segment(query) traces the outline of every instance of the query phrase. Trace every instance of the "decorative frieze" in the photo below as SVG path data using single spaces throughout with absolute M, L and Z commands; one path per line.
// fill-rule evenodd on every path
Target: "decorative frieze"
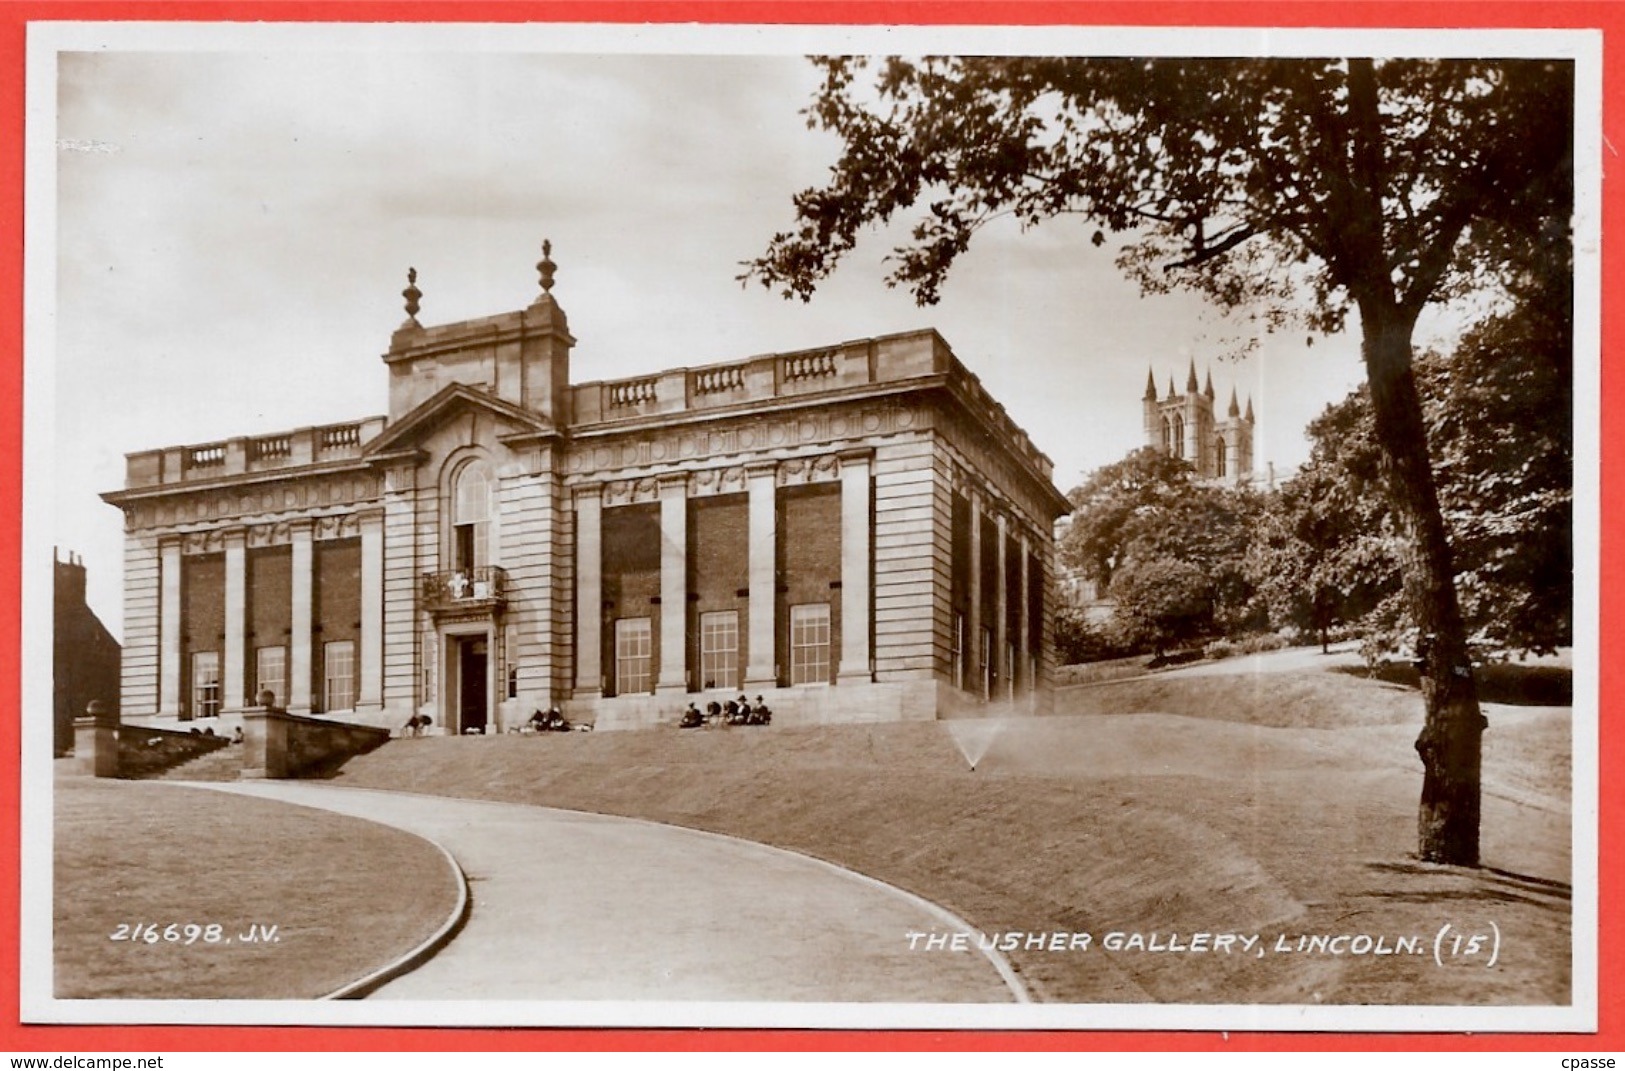
M 238 519 L 258 515 L 299 512 L 329 506 L 340 506 L 372 501 L 378 498 L 380 492 L 378 476 L 373 473 L 348 473 L 327 478 L 278 483 L 261 487 L 223 488 L 212 491 L 183 493 L 161 499 L 132 503 L 125 507 L 126 531 Z
M 913 406 L 890 404 L 801 414 L 777 419 L 759 419 L 723 427 L 696 427 L 606 442 L 578 444 L 571 453 L 568 469 L 573 475 L 690 461 L 754 451 L 764 451 L 869 436 L 885 436 L 929 426 L 930 416 Z
M 191 555 L 218 552 L 224 548 L 224 533 L 241 530 L 245 533 L 246 546 L 254 549 L 291 544 L 293 527 L 302 523 L 310 527 L 314 538 L 320 540 L 351 538 L 360 535 L 360 513 L 343 513 L 300 518 L 288 518 L 260 523 L 252 523 L 239 528 L 215 528 L 177 533 L 184 554 Z
M 607 482 L 604 486 L 603 495 L 603 505 L 611 506 L 658 501 L 658 483 L 652 476 L 635 480 L 620 480 Z
M 181 536 L 181 548 L 183 554 L 194 555 L 220 552 L 224 550 L 225 540 L 225 529 L 210 529 L 208 530 L 186 533 Z
M 251 548 L 259 548 L 289 543 L 291 539 L 291 526 L 289 520 L 259 524 L 250 524 L 247 529 L 247 545 Z
M 689 489 L 690 496 L 703 496 L 744 493 L 746 489 L 746 468 L 742 465 L 719 469 L 702 470 L 694 474 Z
M 834 481 L 840 479 L 840 461 L 836 455 L 828 454 L 810 458 L 794 458 L 783 461 L 778 467 L 776 474 L 776 481 L 779 486 L 787 486 Z

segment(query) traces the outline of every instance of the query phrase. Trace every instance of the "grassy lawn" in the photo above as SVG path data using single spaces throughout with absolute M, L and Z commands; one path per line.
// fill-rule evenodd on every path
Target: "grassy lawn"
M 1491 709 L 1485 760 L 1484 870 L 1424 867 L 1412 858 L 1420 767 L 1411 747 L 1421 714 L 1414 690 L 1319 670 L 1253 676 L 1162 677 L 1062 691 L 1057 717 L 1003 721 L 973 773 L 956 743 L 954 723 L 582 734 L 399 741 L 349 764 L 336 783 L 512 801 L 639 817 L 736 835 L 827 859 L 938 901 L 983 930 L 1258 934 L 1265 945 L 1307 934 L 1412 937 L 1428 949 L 1414 957 L 1271 952 L 1257 955 L 1015 951 L 1010 958 L 1040 999 L 1077 1002 L 1564 1004 L 1570 996 L 1569 718 L 1566 708 Z M 1483 955 L 1435 964 L 1430 951 L 1438 931 L 1489 934 L 1491 922 L 1503 936 L 1495 966 Z
M 218 792 L 149 783 L 59 776 L 56 781 L 56 855 L 54 901 L 55 995 L 60 998 L 311 998 L 336 989 L 418 945 L 441 925 L 455 904 L 457 885 L 440 851 L 409 834 L 356 819 Z M 123 925 L 180 923 L 177 942 L 114 941 L 109 938 Z M 276 941 L 244 942 L 239 936 L 253 927 L 276 926 Z M 220 925 L 216 942 L 202 932 L 185 944 L 187 923 Z

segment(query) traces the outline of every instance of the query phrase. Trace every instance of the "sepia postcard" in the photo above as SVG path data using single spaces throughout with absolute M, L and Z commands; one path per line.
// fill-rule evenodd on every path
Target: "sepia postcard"
M 1600 126 L 1601 32 L 932 27 L 33 22 L 28 29 L 25 405 L 22 1018 L 24 1023 L 1577 1032 L 1597 1029 Z

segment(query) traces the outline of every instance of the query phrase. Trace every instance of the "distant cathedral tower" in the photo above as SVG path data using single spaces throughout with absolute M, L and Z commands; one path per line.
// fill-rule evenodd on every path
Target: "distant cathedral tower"
M 1143 402 L 1145 444 L 1162 450 L 1170 456 L 1190 462 L 1200 478 L 1235 483 L 1252 480 L 1254 413 L 1250 397 L 1243 415 L 1233 387 L 1224 422 L 1214 420 L 1215 395 L 1210 371 L 1203 386 L 1199 388 L 1193 359 L 1183 394 L 1175 394 L 1174 381 L 1170 376 L 1166 395 L 1159 398 L 1154 376 L 1149 370 Z

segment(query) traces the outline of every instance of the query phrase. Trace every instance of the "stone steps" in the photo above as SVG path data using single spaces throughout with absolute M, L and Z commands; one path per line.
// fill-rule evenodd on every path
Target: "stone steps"
M 241 745 L 231 745 L 205 754 L 164 771 L 153 779 L 189 781 L 238 781 L 242 768 L 243 749 Z

